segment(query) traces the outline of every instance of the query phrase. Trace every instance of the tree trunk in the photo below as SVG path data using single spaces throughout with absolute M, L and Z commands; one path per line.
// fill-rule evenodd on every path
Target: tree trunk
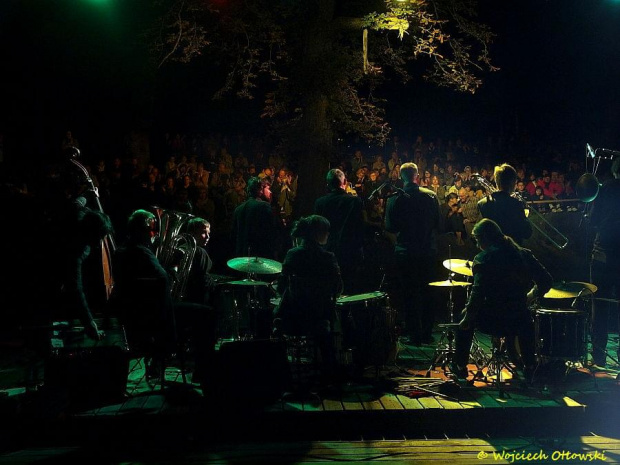
M 329 168 L 329 161 L 333 148 L 333 137 L 331 125 L 328 119 L 328 91 L 325 87 L 325 79 L 316 79 L 311 81 L 312 85 L 306 92 L 302 118 L 296 143 L 298 144 L 298 161 L 299 181 L 296 211 L 296 216 L 304 216 L 312 213 L 315 199 L 325 192 L 325 176 Z M 306 31 L 305 50 L 301 72 L 306 76 L 316 75 L 317 71 L 324 67 L 329 55 L 333 40 L 332 25 L 334 18 L 334 0 L 315 0 L 314 11 Z

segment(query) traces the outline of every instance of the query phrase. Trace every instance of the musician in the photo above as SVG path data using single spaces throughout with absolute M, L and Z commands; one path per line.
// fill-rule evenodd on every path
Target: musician
M 126 330 L 129 344 L 143 347 L 156 362 L 168 353 L 177 351 L 179 341 L 187 339 L 195 357 L 196 366 L 193 381 L 203 376 L 214 361 L 215 328 L 211 310 L 206 306 L 187 302 L 173 302 L 170 276 L 160 263 L 152 249 L 152 244 L 156 241 L 157 233 L 155 215 L 145 210 L 136 210 L 130 215 L 127 225 L 128 237 L 126 245 L 118 250 L 115 257 L 115 284 L 113 298 L 113 303 Z M 157 364 L 148 364 L 147 375 L 157 376 Z
M 330 234 L 325 248 L 334 253 L 341 270 L 344 286 L 344 293 L 353 294 L 358 291 L 357 274 L 363 261 L 364 253 L 363 249 L 364 231 L 363 206 L 361 198 L 346 193 L 347 181 L 344 172 L 339 169 L 332 169 L 327 172 L 326 181 L 329 193 L 318 198 L 315 202 L 314 213 L 327 218 L 331 226 Z
M 101 340 L 104 333 L 99 329 L 91 311 L 91 304 L 85 290 L 86 268 L 86 263 L 90 256 L 101 250 L 101 241 L 113 231 L 111 222 L 107 214 L 86 207 L 86 201 L 82 196 L 71 202 L 68 213 L 63 222 L 63 233 L 59 256 L 62 261 L 60 269 L 62 282 L 61 297 L 59 308 L 61 315 L 55 315 L 70 319 L 77 318 L 84 326 L 86 335 L 92 339 Z
M 116 309 L 119 319 L 124 325 L 130 344 L 143 346 L 155 357 L 161 357 L 166 347 L 174 338 L 174 324 L 171 290 L 171 281 L 168 274 L 158 260 L 152 248 L 157 236 L 157 228 L 155 215 L 145 210 L 136 210 L 130 216 L 127 223 L 127 243 L 115 253 L 115 283 L 112 299 L 112 306 Z
M 335 363 L 335 349 L 333 345 L 332 332 L 336 319 L 335 308 L 336 298 L 341 294 L 343 286 L 339 267 L 334 254 L 324 249 L 330 234 L 330 223 L 326 218 L 319 215 L 311 215 L 295 222 L 292 228 L 291 235 L 296 245 L 287 252 L 277 284 L 278 293 L 282 296 L 280 303 L 274 311 L 274 325 L 276 332 L 291 335 L 311 335 L 317 337 L 324 361 L 330 364 Z
M 598 295 L 605 298 L 618 299 L 620 280 L 620 158 L 616 158 L 612 163 L 611 172 L 613 177 L 604 182 L 594 203 L 591 215 L 591 223 L 596 232 L 591 259 L 591 280 L 598 288 Z M 592 333 L 593 363 L 599 366 L 605 366 L 606 360 L 606 350 L 610 320 L 609 312 L 613 310 L 620 323 L 620 313 L 618 313 L 618 304 L 601 301 L 593 300 L 591 329 Z
M 255 256 L 273 259 L 275 256 L 277 235 L 276 220 L 271 208 L 271 190 L 269 182 L 262 180 L 257 177 L 252 177 L 247 182 L 246 190 L 249 198 L 240 205 L 236 207 L 233 214 L 232 233 L 236 256 Z
M 496 222 L 503 232 L 514 240 L 517 244 L 522 245 L 525 240 L 531 237 L 533 231 L 532 226 L 525 215 L 524 206 L 521 201 L 511 196 L 515 189 L 517 178 L 517 174 L 515 169 L 510 165 L 505 163 L 494 168 L 494 175 L 498 191 L 489 193 L 485 197 L 478 201 L 478 207 L 482 216 Z
M 386 213 L 386 230 L 397 234 L 395 253 L 396 263 L 400 272 L 404 306 L 406 331 L 414 344 L 431 343 L 434 314 L 427 287 L 432 278 L 437 250 L 437 237 L 440 224 L 440 209 L 436 194 L 432 190 L 418 186 L 415 182 L 418 175 L 418 166 L 414 163 L 406 163 L 401 166 L 400 176 L 404 184 L 404 191 L 388 199 Z
M 194 217 L 189 220 L 187 224 L 187 231 L 196 241 L 197 246 L 194 255 L 188 278 L 186 290 L 185 301 L 194 303 L 208 305 L 210 301 L 210 295 L 215 284 L 214 280 L 210 273 L 213 263 L 206 248 L 210 239 L 211 225 L 207 220 L 199 217 Z
M 524 370 L 526 377 L 532 374 L 535 366 L 535 352 L 534 325 L 528 305 L 538 296 L 543 296 L 552 286 L 552 277 L 530 250 L 518 246 L 514 240 L 503 233 L 498 224 L 489 219 L 483 219 L 473 228 L 473 236 L 481 252 L 476 255 L 473 265 L 474 282 L 457 331 L 454 357 L 451 369 L 452 373 L 461 378 L 467 377 L 467 364 L 475 328 L 492 335 L 505 337 L 510 356 L 517 367 Z M 516 349 L 515 338 L 517 338 L 520 349 L 520 354 Z

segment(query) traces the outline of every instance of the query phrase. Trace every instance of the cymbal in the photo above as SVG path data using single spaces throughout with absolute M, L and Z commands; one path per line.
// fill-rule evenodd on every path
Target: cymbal
M 282 268 L 282 264 L 274 260 L 258 257 L 239 257 L 228 260 L 227 266 L 235 270 L 247 273 L 264 274 L 276 274 L 281 272 Z
M 575 298 L 579 296 L 587 296 L 596 292 L 598 288 L 594 284 L 583 282 L 558 282 L 553 284 L 551 289 L 543 296 L 546 298 L 553 298 L 557 299 L 570 298 Z
M 224 284 L 230 285 L 249 286 L 267 286 L 270 284 L 267 282 L 262 281 L 247 279 L 243 279 L 245 280 L 234 281 L 230 281 Z
M 443 261 L 443 266 L 447 269 L 459 274 L 472 277 L 473 275 L 472 267 L 474 262 L 461 259 L 449 259 Z
M 462 287 L 469 286 L 473 283 L 466 282 L 449 280 L 447 280 L 443 281 L 433 282 L 429 283 L 430 286 L 443 287 Z

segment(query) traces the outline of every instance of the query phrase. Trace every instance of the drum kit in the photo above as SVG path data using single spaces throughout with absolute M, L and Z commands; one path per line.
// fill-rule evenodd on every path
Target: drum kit
M 280 273 L 282 269 L 282 264 L 274 260 L 258 257 L 239 257 L 228 260 L 227 266 L 233 270 L 246 274 L 247 278 L 240 280 L 224 280 L 218 283 L 219 289 L 217 293 L 217 306 L 221 309 L 218 324 L 218 336 L 220 340 L 247 340 L 257 338 L 269 338 L 271 314 L 272 283 L 256 279 L 257 275 L 269 276 Z
M 449 292 L 448 303 L 448 313 L 450 319 L 448 323 L 439 324 L 438 327 L 442 329 L 442 333 L 437 344 L 432 361 L 426 373 L 426 377 L 430 377 L 432 370 L 439 365 L 445 371 L 447 366 L 451 362 L 455 352 L 455 331 L 459 323 L 454 321 L 454 309 L 453 290 L 456 288 L 465 288 L 469 294 L 468 287 L 473 284 L 468 281 L 457 281 L 453 279 L 456 273 L 468 278 L 473 277 L 473 262 L 460 259 L 455 259 L 451 258 L 443 261 L 443 267 L 450 271 L 448 279 L 444 281 L 431 282 L 427 285 L 434 287 L 447 288 Z M 482 352 L 476 339 L 474 336 L 472 351 L 477 352 Z
M 383 365 L 396 358 L 396 312 L 390 305 L 388 293 L 377 291 L 363 294 L 342 296 L 335 301 L 341 336 L 341 363 L 346 364 Z M 223 299 L 224 315 L 220 322 L 220 338 L 238 340 L 269 337 L 271 320 L 271 312 L 279 299 L 271 283 L 255 279 L 257 275 L 268 276 L 282 272 L 282 264 L 274 260 L 258 257 L 239 257 L 227 261 L 227 267 L 248 275 L 245 279 L 222 282 L 224 292 L 219 297 Z M 597 291 L 596 285 L 585 282 L 563 282 L 556 282 L 544 296 L 546 300 L 574 299 L 569 308 L 542 308 L 537 305 L 531 308 L 535 325 L 536 355 L 539 363 L 560 360 L 568 363 L 586 362 L 589 311 L 575 308 L 578 302 L 592 297 Z M 447 280 L 430 282 L 429 286 L 448 289 L 449 322 L 439 325 L 443 330 L 427 375 L 437 366 L 445 367 L 451 360 L 454 353 L 454 332 L 459 324 L 454 319 L 454 307 L 453 292 L 456 288 L 465 289 L 469 297 L 473 274 L 473 261 L 451 258 L 442 262 L 443 266 L 450 272 Z M 470 353 L 475 360 L 487 359 L 475 337 Z M 456 274 L 463 276 L 464 280 L 454 280 Z M 261 323 L 261 315 L 267 319 Z
M 565 299 L 571 299 L 572 303 L 563 308 L 545 308 L 535 305 L 531 309 L 534 322 L 536 358 L 539 364 L 556 361 L 563 361 L 568 367 L 580 363 L 585 366 L 587 356 L 589 311 L 578 307 L 579 302 L 590 300 L 597 291 L 597 286 L 587 282 L 571 282 L 561 281 L 553 284 L 551 289 L 543 296 L 546 301 L 560 302 Z M 428 283 L 430 286 L 447 288 L 449 292 L 448 304 L 450 319 L 449 323 L 438 325 L 444 330 L 437 346 L 432 364 L 426 375 L 437 366 L 445 367 L 454 354 L 454 331 L 458 325 L 454 320 L 452 292 L 456 288 L 465 288 L 469 296 L 471 282 L 453 280 L 455 274 L 461 275 L 466 279 L 473 277 L 473 262 L 460 259 L 449 259 L 442 262 L 443 266 L 451 272 L 448 280 Z M 488 359 L 475 337 L 470 353 L 473 360 L 484 360 Z
M 256 276 L 275 275 L 282 271 L 282 264 L 274 260 L 258 257 L 239 257 L 228 260 L 227 266 L 233 270 L 247 274 L 246 278 L 241 280 L 223 280 L 219 283 L 220 289 L 217 306 L 221 308 L 218 324 L 218 336 L 221 342 L 229 340 L 245 340 L 270 337 L 271 314 L 282 298 L 275 292 L 272 282 L 258 280 Z M 355 295 L 343 295 L 336 300 L 337 330 L 339 342 L 339 359 L 341 364 L 362 367 L 367 365 L 382 366 L 396 356 L 395 311 L 391 308 L 387 293 L 379 291 Z
M 572 302 L 568 308 L 542 308 L 536 304 L 532 309 L 535 324 L 536 354 L 540 363 L 552 361 L 564 361 L 569 365 L 579 362 L 585 366 L 587 354 L 589 313 L 587 309 L 576 308 L 581 300 L 591 299 L 598 289 L 594 284 L 583 282 L 569 282 L 561 281 L 553 284 L 552 288 L 544 295 L 545 299 L 557 300 L 572 299 Z

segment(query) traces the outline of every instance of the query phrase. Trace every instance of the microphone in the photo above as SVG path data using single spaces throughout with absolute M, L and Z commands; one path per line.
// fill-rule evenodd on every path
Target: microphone
M 367 200 L 373 200 L 373 199 L 377 193 L 381 191 L 387 184 L 388 186 L 389 181 L 386 181 L 377 188 L 368 196 Z
M 595 153 L 593 149 L 589 143 L 587 143 L 586 146 L 588 154 L 591 158 L 595 158 Z

